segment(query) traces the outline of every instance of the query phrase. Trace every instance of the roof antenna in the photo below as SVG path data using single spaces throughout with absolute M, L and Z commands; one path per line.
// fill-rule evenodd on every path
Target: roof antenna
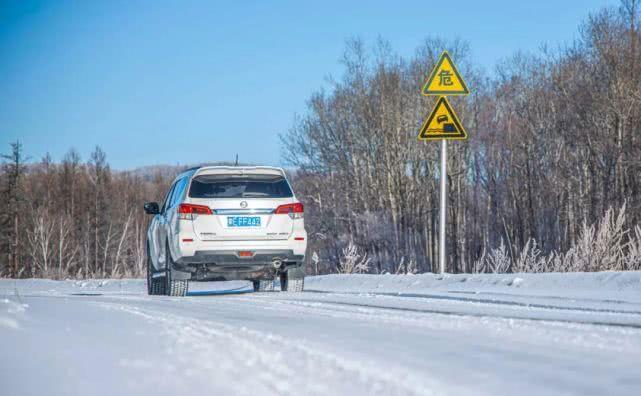
M 235 161 L 235 165 L 233 166 L 238 166 L 238 154 L 236 154 Z

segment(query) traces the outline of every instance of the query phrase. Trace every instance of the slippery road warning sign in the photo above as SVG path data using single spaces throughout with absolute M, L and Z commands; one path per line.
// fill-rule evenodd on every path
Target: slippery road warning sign
M 422 94 L 427 96 L 432 95 L 465 95 L 469 94 L 468 88 L 455 65 L 446 50 L 444 51 L 422 88 Z
M 440 97 L 430 115 L 423 124 L 418 137 L 419 140 L 438 140 L 442 139 L 453 140 L 463 140 L 467 139 L 467 134 L 456 114 L 445 97 Z

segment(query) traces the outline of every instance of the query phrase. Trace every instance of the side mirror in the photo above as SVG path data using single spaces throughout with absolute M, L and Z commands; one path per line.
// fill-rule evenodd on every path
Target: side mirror
M 153 215 L 158 214 L 160 213 L 159 206 L 157 202 L 148 202 L 144 204 L 144 210 L 147 214 L 151 214 Z

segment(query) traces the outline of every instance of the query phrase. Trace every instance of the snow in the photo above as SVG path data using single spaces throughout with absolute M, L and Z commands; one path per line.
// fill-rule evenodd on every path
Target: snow
M 0 387 L 6 395 L 116 395 L 225 394 L 252 395 L 485 395 L 508 394 L 533 395 L 638 394 L 641 390 L 641 272 L 606 272 L 602 273 L 480 275 L 331 275 L 306 278 L 306 293 L 251 293 L 248 282 L 226 282 L 191 285 L 189 290 L 234 291 L 230 294 L 179 298 L 146 295 L 145 280 L 90 280 L 86 281 L 0 280 Z
M 363 274 L 349 275 L 331 275 L 312 277 L 306 283 L 307 289 L 342 292 L 426 293 L 432 293 L 436 291 L 450 292 L 455 291 L 483 294 L 506 293 L 511 295 L 532 296 L 550 296 L 568 298 L 604 300 L 623 300 L 641 303 L 641 271 L 630 271 L 628 272 L 560 273 L 526 274 L 452 274 L 439 275 L 431 274 L 407 275 L 367 275 Z

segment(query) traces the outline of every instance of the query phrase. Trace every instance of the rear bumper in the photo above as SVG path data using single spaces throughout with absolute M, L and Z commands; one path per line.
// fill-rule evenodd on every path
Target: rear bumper
M 226 266 L 263 265 L 272 264 L 274 260 L 279 260 L 285 262 L 302 262 L 305 255 L 296 255 L 293 250 L 275 249 L 269 250 L 255 250 L 253 257 L 240 257 L 237 250 L 211 250 L 213 251 L 202 250 L 196 251 L 193 256 L 183 256 L 178 262 L 181 264 L 214 264 L 218 266 Z
M 287 268 L 303 266 L 305 256 L 288 249 L 255 249 L 253 257 L 239 257 L 239 250 L 201 250 L 195 251 L 193 256 L 184 256 L 174 262 L 172 274 L 175 279 L 205 281 L 216 280 L 238 280 L 273 279 L 279 271 Z M 275 262 L 281 266 L 274 266 Z
M 213 253 L 220 252 L 228 253 L 240 250 L 259 251 L 291 251 L 296 255 L 305 255 L 307 244 L 307 234 L 303 231 L 298 233 L 285 240 L 237 240 L 203 241 L 191 234 L 182 233 L 177 237 L 176 244 L 178 248 L 174 253 L 175 258 L 184 258 L 189 259 L 205 252 Z M 183 239 L 190 239 L 193 241 L 187 242 Z M 302 238 L 298 241 L 296 238 Z

